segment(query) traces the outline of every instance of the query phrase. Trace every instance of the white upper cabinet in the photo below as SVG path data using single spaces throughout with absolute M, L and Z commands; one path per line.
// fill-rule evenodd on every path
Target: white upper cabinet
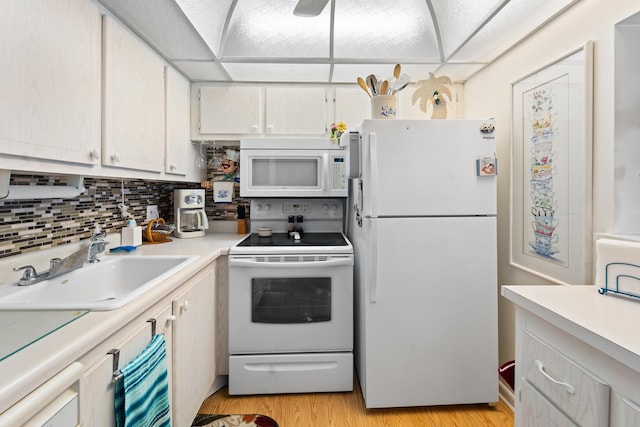
M 322 136 L 327 134 L 328 126 L 326 121 L 327 111 L 326 93 L 324 88 L 310 87 L 266 87 L 266 134 L 278 134 L 309 135 Z
M 2 55 L 0 66 L 0 152 L 5 154 L 86 164 L 97 163 L 100 155 L 101 31 L 101 18 L 98 10 L 92 2 L 81 0 L 35 0 L 31 1 L 5 1 L 0 4 L 0 51 Z
M 260 87 L 201 87 L 200 92 L 200 134 L 259 134 L 262 130 L 262 91 Z
M 159 56 L 112 17 L 106 15 L 103 22 L 104 40 L 104 92 L 103 165 L 156 172 L 162 172 L 164 168 L 164 126 L 165 104 L 164 63 Z
M 165 164 L 165 173 L 169 174 L 186 175 L 190 166 L 189 155 L 192 152 L 189 134 L 190 114 L 190 85 L 189 81 L 171 67 L 166 67 L 166 97 Z
M 335 91 L 335 116 L 333 120 L 334 123 L 343 122 L 347 125 L 347 130 L 354 130 L 359 127 L 363 120 L 371 118 L 371 99 L 359 88 L 337 88 Z

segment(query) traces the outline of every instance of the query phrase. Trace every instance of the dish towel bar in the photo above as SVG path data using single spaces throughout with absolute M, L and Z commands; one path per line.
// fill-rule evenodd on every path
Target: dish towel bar
M 116 427 L 170 427 L 170 410 L 168 384 L 168 375 L 166 357 L 166 342 L 163 334 L 154 334 L 148 346 L 130 362 L 119 370 L 114 366 L 115 398 Z M 117 363 L 117 349 L 110 352 L 114 354 L 114 365 Z

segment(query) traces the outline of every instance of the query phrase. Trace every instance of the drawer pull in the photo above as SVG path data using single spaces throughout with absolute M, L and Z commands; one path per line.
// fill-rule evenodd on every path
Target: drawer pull
M 562 386 L 565 387 L 570 394 L 574 394 L 575 390 L 573 386 L 572 386 L 568 383 L 557 380 L 550 376 L 545 370 L 544 366 L 542 362 L 538 360 L 535 361 L 535 362 L 539 372 L 549 380 L 554 383 Z

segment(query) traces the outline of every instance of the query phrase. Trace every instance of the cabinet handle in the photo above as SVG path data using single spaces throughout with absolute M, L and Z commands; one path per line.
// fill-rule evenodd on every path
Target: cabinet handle
M 172 323 L 176 321 L 177 320 L 177 316 L 173 315 L 169 315 L 171 316 L 168 316 L 167 321 L 170 323 Z
M 255 125 L 251 126 L 252 131 L 255 133 L 257 133 L 259 131 L 259 127 L 258 125 Z
M 176 170 L 177 166 L 175 164 L 171 163 L 169 166 L 170 170 L 172 171 Z
M 565 387 L 570 394 L 574 394 L 575 390 L 573 386 L 572 386 L 568 383 L 557 380 L 550 376 L 545 370 L 545 368 L 542 362 L 538 360 L 535 361 L 535 362 L 538 369 L 541 374 L 545 377 L 552 382 L 561 386 Z
M 98 149 L 94 149 L 90 152 L 90 156 L 91 160 L 95 161 L 99 160 L 101 156 L 100 157 L 100 152 Z
M 111 159 L 113 163 L 119 163 L 120 161 L 120 156 L 118 152 L 114 152 L 116 153 L 112 154 Z
M 185 312 L 188 311 L 189 307 L 189 301 L 187 300 L 186 299 L 182 306 L 182 310 Z
M 274 127 L 273 125 L 268 125 L 266 129 L 267 129 L 268 133 L 269 132 L 273 131 Z

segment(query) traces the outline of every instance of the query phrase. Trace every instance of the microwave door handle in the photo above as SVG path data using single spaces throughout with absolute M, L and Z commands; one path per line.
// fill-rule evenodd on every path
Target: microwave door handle
M 291 268 L 327 267 L 344 266 L 353 265 L 353 259 L 349 257 L 333 259 L 322 261 L 287 262 L 267 262 L 255 261 L 252 259 L 238 259 L 230 257 L 228 261 L 229 267 L 269 268 L 280 268 L 284 267 Z
M 320 168 L 321 173 L 322 191 L 328 194 L 329 188 L 329 170 L 330 166 L 329 161 L 329 153 L 322 153 L 322 164 Z

